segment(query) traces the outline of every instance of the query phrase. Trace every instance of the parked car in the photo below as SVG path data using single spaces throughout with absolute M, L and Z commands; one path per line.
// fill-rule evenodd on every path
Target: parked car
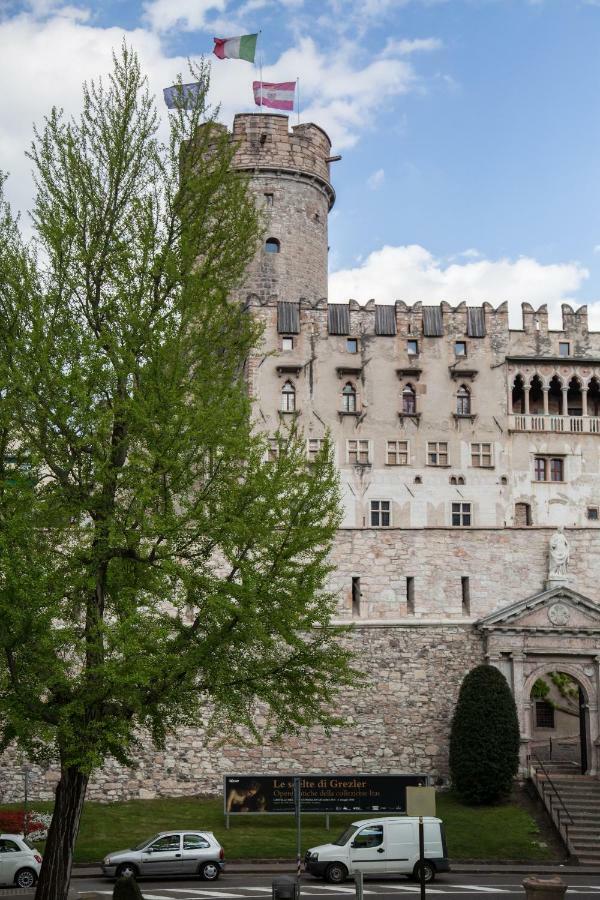
M 401 816 L 357 821 L 347 828 L 335 842 L 311 848 L 306 852 L 305 867 L 309 873 L 333 883 L 340 883 L 356 872 L 361 872 L 365 875 L 405 874 L 416 878 L 420 877 L 418 817 Z M 437 872 L 449 871 L 449 866 L 443 822 L 439 818 L 423 817 L 425 858 L 423 865 L 425 881 L 433 881 Z
M 30 888 L 34 886 L 38 878 L 42 862 L 42 857 L 37 849 L 27 839 L 20 835 L 2 833 L 0 837 L 0 884 L 16 885 L 21 888 Z
M 212 832 L 185 830 L 162 832 L 144 840 L 132 848 L 111 853 L 104 858 L 102 866 L 103 874 L 109 877 L 131 877 L 165 875 L 184 875 L 197 874 L 204 880 L 215 881 L 224 868 L 224 851 Z

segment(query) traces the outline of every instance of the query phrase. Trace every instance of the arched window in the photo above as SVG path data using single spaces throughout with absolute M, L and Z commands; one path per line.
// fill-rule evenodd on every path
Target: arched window
M 414 389 L 411 384 L 407 384 L 402 391 L 402 412 L 406 415 L 414 415 L 416 412 L 416 394 Z
M 457 483 L 457 481 L 456 476 L 451 476 L 449 480 L 451 485 L 456 485 Z
M 268 238 L 265 242 L 264 248 L 266 253 L 280 253 L 280 241 L 275 238 Z
M 342 392 L 343 410 L 345 412 L 356 412 L 357 406 L 357 397 L 356 390 L 352 384 L 349 381 L 344 387 Z
M 467 416 L 471 414 L 471 396 L 469 390 L 465 385 L 461 385 L 457 393 L 457 415 L 462 416 Z
M 282 388 L 281 397 L 281 410 L 284 412 L 294 412 L 296 408 L 296 393 L 294 385 L 290 381 L 286 381 Z

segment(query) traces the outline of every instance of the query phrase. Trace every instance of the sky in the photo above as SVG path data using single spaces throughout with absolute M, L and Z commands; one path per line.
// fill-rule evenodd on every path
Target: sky
M 35 189 L 26 152 L 37 124 L 54 104 L 76 116 L 81 106 L 81 83 L 109 71 L 112 51 L 125 39 L 139 54 L 167 128 L 168 117 L 161 90 L 186 70 L 186 59 L 212 54 L 213 39 L 258 31 L 264 81 L 300 80 L 300 121 L 313 121 L 326 130 L 342 160 L 331 166 L 337 200 L 330 217 L 330 300 L 452 302 L 509 304 L 512 327 L 520 327 L 520 302 L 548 303 L 551 327 L 560 327 L 560 303 L 589 304 L 591 325 L 600 331 L 600 0 L 101 0 L 0 0 L 0 169 L 8 172 L 7 197 L 25 216 Z M 254 111 L 251 85 L 260 70 L 247 62 L 212 58 L 211 98 L 221 106 L 220 119 L 230 126 L 235 112 Z

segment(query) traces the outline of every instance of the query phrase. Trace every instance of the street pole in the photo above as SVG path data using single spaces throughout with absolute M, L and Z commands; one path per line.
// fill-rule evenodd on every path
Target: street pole
M 419 855 L 420 861 L 419 868 L 420 880 L 420 896 L 421 900 L 425 900 L 426 896 L 425 871 L 424 825 L 422 815 L 419 818 Z
M 294 779 L 294 797 L 296 817 L 296 825 L 297 877 L 298 881 L 300 879 L 302 868 L 301 845 L 301 786 L 300 777 L 296 776 Z
M 28 783 L 29 769 L 26 765 L 24 768 L 24 802 L 23 825 L 23 831 L 24 837 L 27 837 L 28 829 Z

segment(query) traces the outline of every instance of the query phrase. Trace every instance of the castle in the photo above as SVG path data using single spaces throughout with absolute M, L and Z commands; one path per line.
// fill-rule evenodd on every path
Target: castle
M 247 366 L 257 425 L 272 437 L 270 453 L 277 453 L 276 430 L 296 421 L 304 431 L 309 461 L 329 432 L 340 472 L 345 516 L 334 546 L 332 586 L 339 598 L 338 620 L 355 624 L 350 639 L 364 674 L 364 685 L 345 696 L 341 711 L 349 722 L 328 738 L 319 730 L 260 748 L 224 747 L 216 754 L 197 731 L 183 731 L 159 754 L 149 750 L 133 772 L 112 761 L 92 779 L 90 799 L 117 799 L 219 791 L 224 772 L 424 772 L 446 777 L 449 727 L 462 678 L 476 664 L 486 661 L 502 670 L 513 690 L 520 718 L 523 767 L 532 745 L 553 733 L 548 706 L 531 695 L 537 679 L 551 671 L 566 673 L 579 686 L 580 712 L 576 741 L 582 770 L 598 775 L 600 767 L 600 333 L 589 333 L 586 310 L 563 306 L 563 329 L 549 330 L 546 306 L 536 310 L 524 303 L 522 329 L 509 329 L 507 305 L 393 304 L 327 304 L 327 217 L 336 197 L 330 180 L 331 146 L 327 135 L 313 123 L 290 128 L 286 115 L 237 114 L 230 139 L 236 142 L 234 165 L 248 174 L 269 228 L 236 299 L 264 324 L 264 342 Z M 50 796 L 56 773 L 35 771 L 33 793 L 40 798 Z M 9 792 L 20 795 L 19 773 L 14 768 Z

